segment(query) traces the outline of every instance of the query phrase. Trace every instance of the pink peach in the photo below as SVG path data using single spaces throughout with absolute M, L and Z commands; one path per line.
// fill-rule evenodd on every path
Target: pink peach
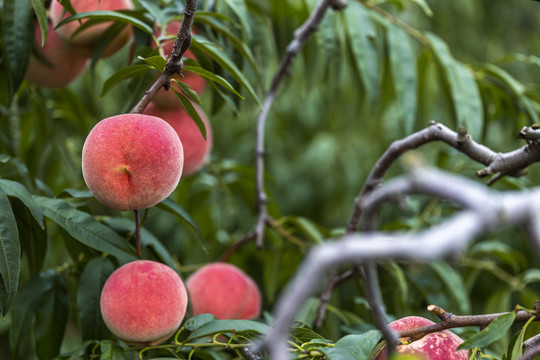
M 194 173 L 202 167 L 207 159 L 212 147 L 213 140 L 211 126 L 205 114 L 202 109 L 195 105 L 195 109 L 205 124 L 206 132 L 206 140 L 202 135 L 200 130 L 194 121 L 186 112 L 183 108 L 172 110 L 165 110 L 154 104 L 150 103 L 145 110 L 145 114 L 152 115 L 163 119 L 171 125 L 175 130 L 182 143 L 184 152 L 184 165 L 183 174 L 186 176 Z
M 180 179 L 184 162 L 182 144 L 175 130 L 164 120 L 154 116 L 139 114 L 122 114 L 107 118 L 99 122 L 91 131 L 85 141 L 82 152 L 82 171 L 85 182 L 98 201 L 113 209 L 121 211 L 148 208 L 164 200 L 176 187 Z
M 217 262 L 204 266 L 191 275 L 186 282 L 188 292 L 192 309 L 194 315 L 205 313 L 213 314 L 217 319 L 253 319 L 260 316 L 262 299 L 260 291 L 257 285 L 252 278 L 235 266 L 227 263 Z
M 140 346 L 160 344 L 169 338 L 178 328 L 184 318 L 188 302 L 186 290 L 183 282 L 177 273 L 168 266 L 154 261 L 138 260 L 126 264 L 114 271 L 104 284 L 100 299 L 100 307 L 103 320 L 110 331 L 120 339 L 127 343 Z
M 85 57 L 91 57 L 94 46 L 100 38 L 113 23 L 109 21 L 96 24 L 80 32 L 72 38 L 71 37 L 85 20 L 81 21 L 73 21 L 63 25 L 56 30 L 61 37 L 68 41 L 71 50 Z M 71 4 L 74 10 L 78 13 L 94 11 L 109 11 L 133 9 L 133 5 L 131 0 L 72 0 Z M 104 57 L 110 56 L 124 46 L 132 36 L 132 29 L 131 25 L 126 25 L 106 47 L 101 56 Z M 58 0 L 52 0 L 50 7 L 50 12 L 53 24 L 55 27 L 64 19 L 72 15 L 62 6 Z
M 406 345 L 398 345 L 397 350 L 398 353 L 411 355 L 423 360 L 468 360 L 468 351 L 464 350 L 456 351 L 457 347 L 464 341 L 458 336 L 449 330 L 444 330 L 439 332 L 428 334 L 421 338 Z M 436 323 L 422 317 L 414 316 L 409 316 L 390 323 L 389 328 L 395 331 L 403 331 L 431 325 Z M 374 360 L 387 360 L 387 352 L 384 347 Z
M 41 38 L 42 34 L 38 23 L 35 21 L 35 27 L 34 38 L 36 50 L 42 53 L 43 60 L 33 55 L 31 56 L 25 77 L 29 81 L 37 85 L 50 88 L 57 88 L 64 87 L 68 85 L 84 72 L 88 63 L 88 59 L 79 56 L 67 49 L 65 41 L 56 34 L 50 24 L 45 44 L 41 48 Z

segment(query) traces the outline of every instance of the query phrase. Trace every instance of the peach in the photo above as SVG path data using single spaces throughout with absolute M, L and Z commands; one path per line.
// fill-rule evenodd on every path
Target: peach
M 182 107 L 174 92 L 170 90 L 160 89 L 153 99 L 153 102 L 163 109 L 177 109 Z M 183 71 L 183 78 L 176 74 L 173 78 L 178 81 L 189 85 L 192 90 L 199 94 L 203 92 L 206 86 L 206 81 L 202 76 L 188 71 Z M 174 20 L 165 27 L 166 35 L 176 35 L 180 27 L 180 21 Z M 164 40 L 161 45 L 164 53 L 167 58 L 172 53 L 173 45 L 176 39 L 176 38 Z M 187 50 L 184 54 L 185 57 L 197 60 L 191 51 Z M 155 37 L 164 36 L 157 27 L 154 32 Z M 171 87 L 180 92 L 180 88 L 176 83 L 172 82 Z
M 122 211 L 146 208 L 153 206 L 166 198 L 176 187 L 182 174 L 183 162 L 183 151 L 182 144 L 175 130 L 163 119 L 153 116 L 141 114 L 121 114 L 101 120 L 90 132 L 85 141 L 82 152 L 82 171 L 85 182 L 98 201 L 113 209 Z
M 154 104 L 150 103 L 147 107 L 144 113 L 150 115 L 156 116 L 165 120 L 175 129 L 182 143 L 184 152 L 184 163 L 183 174 L 187 176 L 196 172 L 202 167 L 207 159 L 212 147 L 213 140 L 211 128 L 210 124 L 205 114 L 202 109 L 195 105 L 196 111 L 204 122 L 206 130 L 206 141 L 195 122 L 186 112 L 183 108 L 172 110 L 165 110 Z
M 107 29 L 113 23 L 108 21 L 96 24 L 82 31 L 72 38 L 71 37 L 85 20 L 79 21 L 74 21 L 63 25 L 56 30 L 60 36 L 69 42 L 69 46 L 71 50 L 85 57 L 91 57 L 94 46 Z M 94 11 L 108 11 L 134 9 L 131 0 L 72 0 L 71 3 L 74 10 L 78 13 Z M 106 47 L 100 57 L 108 57 L 124 46 L 132 37 L 132 29 L 131 25 L 126 25 Z M 62 6 L 58 0 L 52 0 L 50 7 L 50 12 L 54 28 L 64 19 L 72 15 Z
M 68 85 L 84 72 L 88 63 L 88 59 L 79 56 L 67 49 L 65 41 L 54 32 L 51 25 L 49 23 L 49 29 L 45 44 L 41 48 L 41 38 L 42 34 L 38 23 L 35 22 L 34 40 L 36 49 L 40 51 L 45 61 L 33 55 L 31 56 L 27 70 L 25 75 L 27 80 L 37 85 L 50 88 L 57 88 L 64 87 Z
M 423 360 L 468 360 L 468 351 L 464 350 L 456 351 L 457 347 L 464 341 L 458 336 L 449 330 L 444 330 L 439 332 L 429 334 L 421 338 L 406 345 L 398 345 L 397 350 L 398 353 L 411 355 Z M 403 331 L 431 325 L 436 323 L 422 317 L 414 316 L 409 316 L 390 323 L 389 326 L 393 331 Z M 374 360 L 387 360 L 387 353 L 384 347 Z
M 246 274 L 234 265 L 220 262 L 216 262 L 203 266 L 189 277 L 186 282 L 188 292 L 192 309 L 194 315 L 205 313 L 213 314 L 217 319 L 253 319 L 260 316 L 262 299 L 260 291 L 253 279 Z
M 183 282 L 177 273 L 169 267 L 159 262 L 144 260 L 138 260 L 126 264 L 114 271 L 104 284 L 100 299 L 100 307 L 103 320 L 110 331 L 124 342 L 138 346 L 155 345 L 165 342 L 178 329 L 185 315 L 188 302 L 187 293 Z

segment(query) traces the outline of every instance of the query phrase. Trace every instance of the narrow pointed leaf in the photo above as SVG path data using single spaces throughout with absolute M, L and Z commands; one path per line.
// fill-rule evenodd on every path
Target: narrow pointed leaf
M 33 8 L 41 30 L 42 37 L 41 42 L 41 46 L 44 46 L 48 33 L 48 23 L 45 6 L 44 7 L 44 2 L 41 0 L 31 0 Z
M 18 286 L 21 263 L 21 250 L 16 220 L 6 193 L 0 187 L 0 275 L 2 279 L 2 284 L 6 297 L 1 298 L 0 308 L 3 316 L 5 316 L 17 292 Z
M 237 334 L 240 333 L 250 333 L 265 334 L 269 330 L 268 326 L 262 323 L 250 320 L 215 320 L 206 323 L 190 334 L 189 339 L 194 339 L 218 333 L 233 332 Z
M 200 75 L 207 79 L 215 82 L 222 86 L 227 90 L 232 92 L 240 98 L 245 99 L 242 95 L 235 90 L 229 82 L 222 77 L 204 69 L 202 67 L 190 66 L 185 66 L 182 71 L 187 71 L 195 73 Z
M 133 78 L 142 76 L 152 69 L 152 67 L 148 65 L 142 64 L 135 64 L 137 65 L 132 65 L 122 68 L 115 73 L 106 80 L 103 86 L 100 96 L 101 97 L 105 96 L 111 89 L 119 83 L 125 80 Z
M 480 332 L 472 336 L 460 345 L 457 350 L 474 348 L 475 347 L 483 348 L 498 340 L 504 336 L 513 324 L 516 317 L 516 312 L 511 312 L 506 314 L 499 316 Z
M 0 188 L 9 196 L 15 197 L 22 201 L 28 209 L 36 221 L 40 226 L 43 230 L 45 228 L 42 209 L 35 201 L 30 193 L 25 186 L 17 182 L 5 179 L 0 179 Z
M 149 35 L 153 35 L 153 28 L 138 18 L 134 17 L 122 12 L 112 11 L 93 11 L 91 12 L 84 12 L 78 13 L 67 18 L 61 21 L 56 27 L 56 29 L 67 23 L 84 19 L 98 20 L 103 22 L 108 21 L 117 21 L 131 24 L 136 27 L 140 29 Z
M 187 112 L 190 117 L 196 124 L 204 139 L 206 140 L 206 128 L 200 116 L 193 105 L 185 96 L 173 89 L 172 89 L 180 102 L 185 111 Z
M 131 261 L 137 259 L 135 251 L 126 241 L 115 232 L 108 227 L 99 222 L 89 214 L 76 209 L 63 199 L 56 199 L 37 196 L 33 198 L 42 206 L 45 216 L 50 219 L 64 229 L 74 238 L 85 245 L 97 250 L 114 256 L 124 261 Z

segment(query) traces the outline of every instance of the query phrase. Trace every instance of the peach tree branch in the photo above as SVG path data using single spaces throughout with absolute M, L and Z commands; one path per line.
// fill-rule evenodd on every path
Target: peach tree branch
M 431 228 L 413 234 L 407 233 L 396 233 L 392 234 L 375 232 L 349 234 L 336 241 L 328 241 L 323 244 L 313 247 L 299 268 L 296 275 L 279 298 L 274 311 L 274 325 L 255 350 L 267 349 L 273 360 L 284 360 L 289 359 L 287 340 L 288 329 L 294 317 L 306 300 L 317 288 L 320 280 L 331 267 L 344 263 L 361 264 L 379 260 L 402 260 L 425 262 L 438 259 L 458 256 L 463 252 L 473 239 L 485 232 L 507 226 L 520 226 L 527 227 L 530 222 L 534 221 L 540 199 L 540 188 L 527 192 L 496 192 L 474 181 L 439 171 L 423 169 L 417 169 L 408 176 L 391 180 L 366 197 L 360 206 L 364 208 L 374 208 L 384 200 L 407 194 L 426 194 L 443 198 L 456 202 L 463 207 L 456 215 Z
M 330 7 L 336 10 L 343 9 L 347 4 L 347 0 L 320 0 L 308 19 L 294 33 L 294 37 L 287 47 L 286 52 L 276 73 L 264 101 L 262 109 L 257 119 L 256 132 L 256 150 L 255 171 L 256 193 L 256 208 L 258 216 L 257 222 L 255 227 L 256 239 L 256 244 L 258 248 L 262 248 L 266 220 L 268 217 L 268 212 L 267 207 L 268 197 L 264 188 L 264 157 L 266 154 L 264 142 L 264 130 L 268 115 L 275 99 L 280 85 L 288 72 L 293 61 L 312 34 L 317 30 L 325 14 Z
M 186 0 L 186 3 L 183 16 L 180 27 L 177 34 L 177 38 L 173 46 L 173 51 L 166 64 L 163 72 L 131 111 L 131 113 L 142 113 L 154 96 L 162 87 L 169 88 L 172 76 L 176 74 L 180 74 L 183 67 L 182 57 L 183 55 L 191 45 L 191 30 L 197 5 L 197 0 Z

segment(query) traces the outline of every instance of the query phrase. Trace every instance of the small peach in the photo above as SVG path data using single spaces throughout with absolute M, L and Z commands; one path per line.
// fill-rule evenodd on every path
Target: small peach
M 182 108 L 173 110 L 165 110 L 154 104 L 150 103 L 145 110 L 145 114 L 152 115 L 163 119 L 171 125 L 177 133 L 182 143 L 184 152 L 184 165 L 183 172 L 184 176 L 192 174 L 199 170 L 204 164 L 207 159 L 212 147 L 213 140 L 211 126 L 205 114 L 200 107 L 194 105 L 197 112 L 205 124 L 206 132 L 206 140 L 202 135 L 194 120 L 190 118 L 186 111 Z
M 60 36 L 69 42 L 70 49 L 82 56 L 91 58 L 94 46 L 107 29 L 113 23 L 108 21 L 96 24 L 80 32 L 71 39 L 72 36 L 75 32 L 85 20 L 80 21 L 73 21 L 63 25 L 56 30 Z M 78 13 L 94 11 L 110 11 L 134 9 L 131 0 L 72 0 L 71 4 L 74 10 Z M 124 46 L 132 36 L 133 31 L 131 25 L 126 25 L 107 46 L 101 55 L 103 57 L 110 56 Z M 58 0 L 52 0 L 50 7 L 50 12 L 54 28 L 64 19 L 72 15 L 61 4 Z
M 188 300 L 185 286 L 178 274 L 168 266 L 154 261 L 138 260 L 126 264 L 114 271 L 104 284 L 100 299 L 100 307 L 103 320 L 111 332 L 126 343 L 140 346 L 160 344 L 169 338 L 177 330 L 183 319 L 187 308 Z
M 154 116 L 139 114 L 122 114 L 107 118 L 99 122 L 91 131 L 85 141 L 82 152 L 82 171 L 85 182 L 98 201 L 113 209 L 122 211 L 147 208 L 153 206 L 166 198 L 176 187 L 181 177 L 183 165 L 183 153 L 182 144 L 175 130 L 164 120 Z
M 50 88 L 58 88 L 67 86 L 86 70 L 88 59 L 79 56 L 67 49 L 65 41 L 56 34 L 50 24 L 45 44 L 41 48 L 41 38 L 42 34 L 38 23 L 36 21 L 35 26 L 34 38 L 36 48 L 41 54 L 47 63 L 33 55 L 31 56 L 25 77 L 29 81 L 37 85 Z
M 253 319 L 260 316 L 261 308 L 261 294 L 259 288 L 252 278 L 235 266 L 227 263 L 217 262 L 204 266 L 191 275 L 186 281 L 186 285 L 188 292 L 192 309 L 194 315 L 205 313 L 213 314 L 217 319 Z

